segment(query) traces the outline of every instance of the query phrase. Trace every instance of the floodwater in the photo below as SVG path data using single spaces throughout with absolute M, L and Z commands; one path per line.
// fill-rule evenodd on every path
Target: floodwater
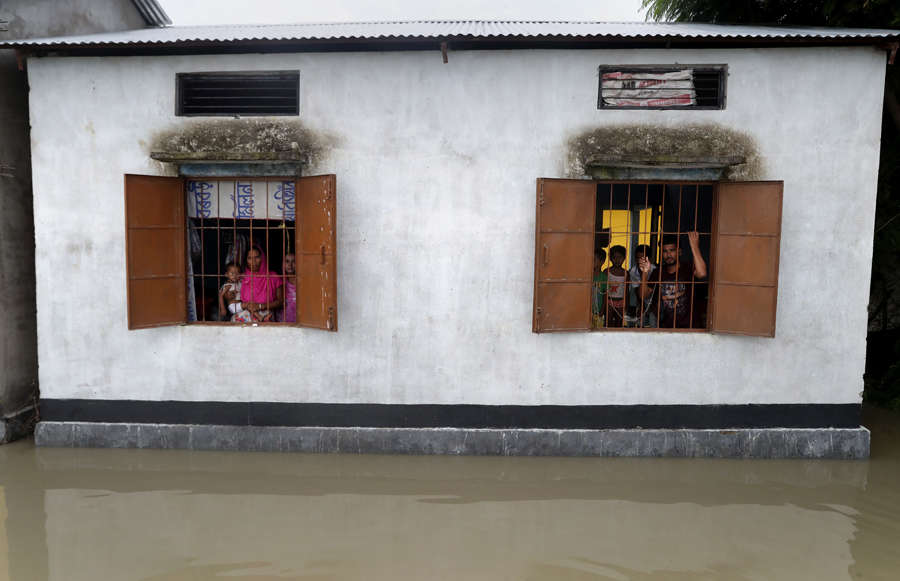
M 254 581 L 357 579 L 362 580 L 793 580 L 900 580 L 900 416 L 870 409 L 867 424 L 873 429 L 873 455 L 870 461 L 513 458 L 255 454 L 171 451 L 36 449 L 27 441 L 0 447 L 0 579 L 70 581 L 92 580 L 196 581 L 208 579 Z

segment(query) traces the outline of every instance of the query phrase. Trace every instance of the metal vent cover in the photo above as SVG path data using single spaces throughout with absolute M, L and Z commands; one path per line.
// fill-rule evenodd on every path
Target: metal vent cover
M 599 85 L 598 108 L 604 109 L 725 109 L 726 83 L 728 72 L 727 65 L 646 65 L 612 66 L 599 66 Z
M 299 71 L 254 71 L 252 72 L 224 72 L 178 73 L 176 77 L 176 116 L 293 116 L 299 115 Z

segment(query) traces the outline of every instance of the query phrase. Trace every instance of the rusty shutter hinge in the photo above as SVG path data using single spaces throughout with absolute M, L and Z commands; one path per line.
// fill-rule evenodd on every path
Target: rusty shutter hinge
M 335 325 L 334 320 L 335 307 L 333 306 L 328 307 L 328 312 L 327 327 L 329 330 L 334 329 Z
M 545 200 L 543 191 L 542 190 L 539 196 L 539 205 L 542 206 L 545 204 Z

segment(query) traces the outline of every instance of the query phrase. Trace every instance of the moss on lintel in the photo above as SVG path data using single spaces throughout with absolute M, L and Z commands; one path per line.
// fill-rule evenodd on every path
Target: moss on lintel
M 573 136 L 568 143 L 566 174 L 570 177 L 589 175 L 598 168 L 653 168 L 679 170 L 712 169 L 722 168 L 726 180 L 746 180 L 761 179 L 763 162 L 755 140 L 747 133 L 725 126 L 715 124 L 679 125 L 626 124 L 594 127 Z
M 198 119 L 179 122 L 153 136 L 147 148 L 151 158 L 158 161 L 178 163 L 189 162 L 220 163 L 225 162 L 254 163 L 289 161 L 313 167 L 334 144 L 334 138 L 309 129 L 298 119 L 247 118 L 243 119 Z
M 172 151 L 152 151 L 149 156 L 154 160 L 173 163 L 190 162 L 264 162 L 281 161 L 302 162 L 306 161 L 305 156 L 298 151 L 251 152 L 241 151 L 198 151 L 194 152 Z
M 684 156 L 674 159 L 669 156 L 639 156 L 635 155 L 618 157 L 602 155 L 593 155 L 586 160 L 586 166 L 593 167 L 599 166 L 603 167 L 640 168 L 682 168 L 691 169 L 724 168 L 745 163 L 745 157 L 736 155 L 732 156 Z

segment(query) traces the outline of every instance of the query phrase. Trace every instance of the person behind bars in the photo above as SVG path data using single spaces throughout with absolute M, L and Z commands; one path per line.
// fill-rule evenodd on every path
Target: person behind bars
M 597 329 L 604 327 L 603 319 L 605 302 L 605 298 L 607 290 L 607 276 L 602 267 L 606 259 L 606 252 L 601 248 L 595 248 L 594 255 L 592 285 L 592 328 Z
M 283 305 L 284 295 L 283 281 L 279 275 L 269 270 L 265 254 L 260 246 L 252 245 L 248 251 L 246 259 L 247 267 L 241 282 L 241 296 L 243 310 L 250 312 L 250 321 L 245 321 L 233 315 L 232 320 L 238 322 L 268 322 L 274 319 L 274 311 Z
M 606 270 L 608 285 L 608 290 L 606 296 L 606 306 L 605 311 L 607 327 L 624 327 L 624 320 L 627 307 L 627 295 L 628 271 L 622 267 L 627 254 L 627 249 L 619 244 L 610 248 L 609 256 L 612 264 Z
M 297 314 L 296 303 L 296 256 L 292 251 L 284 255 L 282 272 L 284 280 L 284 288 L 283 295 L 284 299 L 283 308 L 276 311 L 276 320 L 279 322 L 295 323 Z
M 677 236 L 668 235 L 663 238 L 662 249 L 662 264 L 650 281 L 651 263 L 646 256 L 639 260 L 639 267 L 641 274 L 639 293 L 642 300 L 655 297 L 657 299 L 651 303 L 651 309 L 658 309 L 659 314 L 658 321 L 659 328 L 697 328 L 701 309 L 694 305 L 694 281 L 706 279 L 707 267 L 699 248 L 699 235 L 696 231 L 687 233 L 688 240 L 693 261 L 690 263 L 681 261 L 682 250 L 678 242 Z M 655 295 L 651 287 L 654 283 L 660 287 Z

